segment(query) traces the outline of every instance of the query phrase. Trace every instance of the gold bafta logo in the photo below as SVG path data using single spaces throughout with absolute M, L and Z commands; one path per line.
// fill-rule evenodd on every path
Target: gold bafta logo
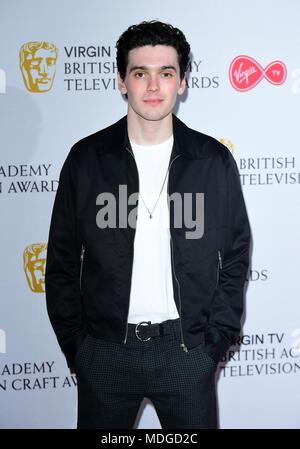
M 35 243 L 27 246 L 23 253 L 23 266 L 27 281 L 29 286 L 32 291 L 40 293 L 45 292 L 45 272 L 46 258 L 47 244 L 41 243 Z
M 231 153 L 234 154 L 234 146 L 230 140 L 229 139 L 225 139 L 221 138 L 220 140 L 219 138 L 220 143 L 221 143 L 226 146 Z
M 56 62 L 58 55 L 58 50 L 54 44 L 47 42 L 28 42 L 22 45 L 19 52 L 19 63 L 25 86 L 28 91 L 36 93 L 41 92 L 48 92 L 52 87 L 56 71 Z

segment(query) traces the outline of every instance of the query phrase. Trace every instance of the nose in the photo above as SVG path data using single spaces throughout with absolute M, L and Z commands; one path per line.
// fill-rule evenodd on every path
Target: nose
M 47 64 L 45 60 L 43 60 L 40 65 L 40 74 L 44 76 L 47 76 L 49 72 L 48 73 L 48 69 Z
M 150 76 L 148 84 L 148 90 L 151 91 L 155 91 L 159 90 L 159 86 L 158 81 L 155 75 L 151 76 Z

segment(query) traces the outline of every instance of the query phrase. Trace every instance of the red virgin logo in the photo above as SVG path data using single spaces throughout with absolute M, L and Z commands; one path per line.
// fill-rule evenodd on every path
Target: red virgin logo
M 238 91 L 243 92 L 247 91 L 253 88 L 264 78 L 272 84 L 275 85 L 280 85 L 285 82 L 287 75 L 287 70 L 285 64 L 281 61 L 274 61 L 268 64 L 264 70 L 259 63 L 249 56 L 242 55 L 237 57 L 230 63 L 229 73 L 229 77 L 232 87 Z

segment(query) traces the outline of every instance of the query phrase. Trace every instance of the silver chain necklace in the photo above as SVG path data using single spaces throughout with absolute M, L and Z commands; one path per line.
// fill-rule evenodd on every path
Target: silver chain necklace
M 152 210 L 152 211 L 149 209 L 144 200 L 140 192 L 139 191 L 139 195 L 141 198 L 143 203 L 149 214 L 149 218 L 151 219 L 153 218 L 153 214 L 159 200 L 163 190 L 165 183 L 170 167 L 171 164 L 169 162 L 166 172 L 162 186 L 159 193 L 158 197 Z M 135 157 L 133 153 L 130 149 L 126 147 L 126 150 L 131 154 L 135 161 Z
M 158 197 L 152 210 L 151 212 L 149 208 L 148 208 L 140 192 L 139 191 L 139 196 L 140 196 L 143 202 L 143 203 L 149 214 L 149 218 L 152 219 L 153 217 L 153 213 L 156 207 L 159 200 L 164 187 L 167 176 L 169 171 L 170 165 L 169 165 L 166 172 L 162 186 L 159 193 Z

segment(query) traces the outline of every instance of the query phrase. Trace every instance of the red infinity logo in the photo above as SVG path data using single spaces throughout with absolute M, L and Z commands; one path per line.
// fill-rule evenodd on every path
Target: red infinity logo
M 253 88 L 265 77 L 272 85 L 280 85 L 285 82 L 287 75 L 287 70 L 285 64 L 281 61 L 272 61 L 264 70 L 259 63 L 249 56 L 242 55 L 237 57 L 231 62 L 229 70 L 229 76 L 230 82 L 233 88 L 241 92 L 247 91 Z

